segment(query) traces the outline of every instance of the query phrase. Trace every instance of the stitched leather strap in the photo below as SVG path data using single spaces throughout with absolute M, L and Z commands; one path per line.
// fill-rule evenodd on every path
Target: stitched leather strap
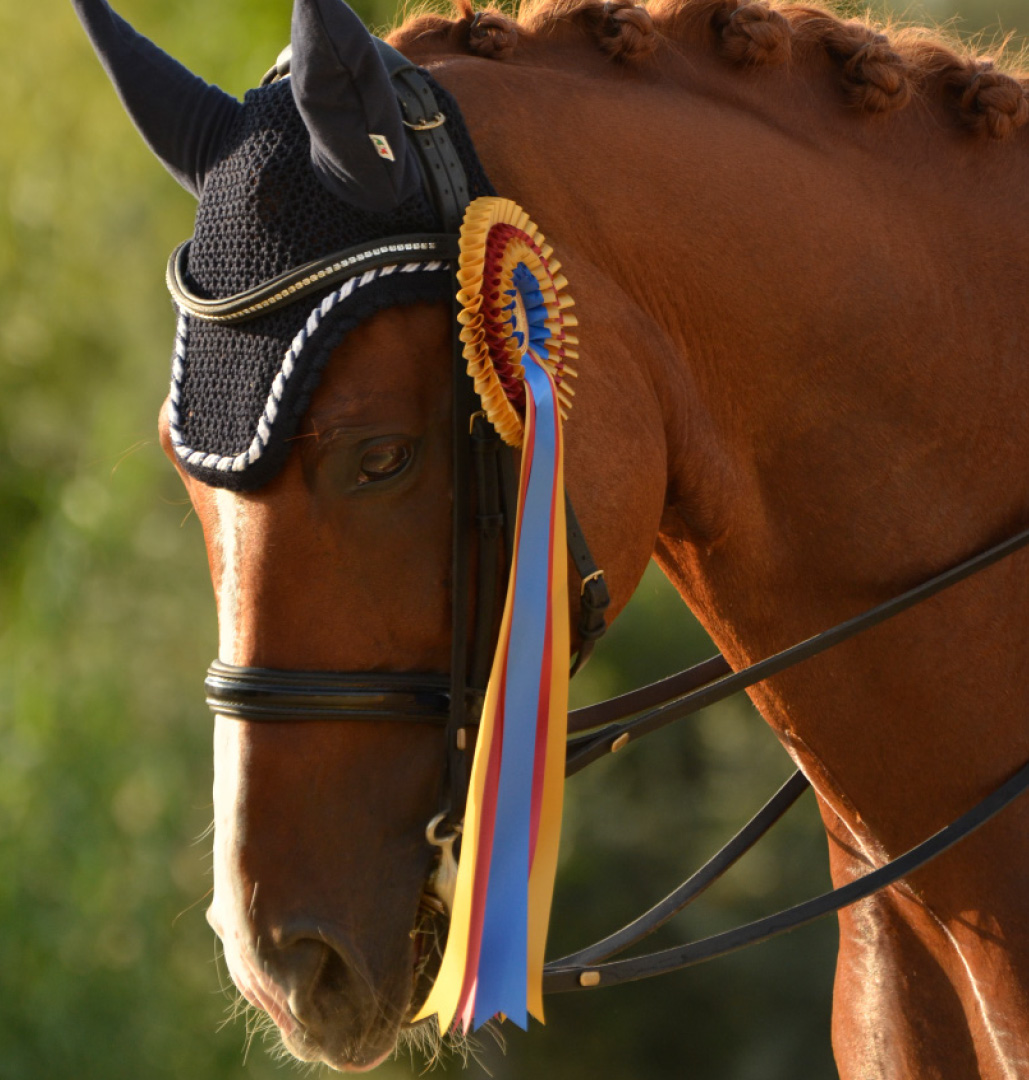
M 447 130 L 446 117 L 441 113 L 431 88 L 414 65 L 393 47 L 377 38 L 376 44 L 381 58 L 392 79 L 413 144 L 417 149 L 426 189 L 431 192 L 441 217 L 444 231 L 458 234 L 470 198 L 466 173 Z
M 565 774 L 570 776 L 592 762 L 638 738 L 697 711 L 783 671 L 889 619 L 979 572 L 1029 545 L 1028 528 L 944 571 L 930 579 L 840 624 L 739 671 L 705 683 L 685 694 L 680 693 L 683 687 L 699 674 L 710 674 L 723 667 L 730 670 L 721 657 L 714 657 L 693 669 L 606 703 L 603 708 L 622 715 L 640 708 L 639 701 L 653 696 L 658 702 L 630 720 L 569 740 Z M 659 696 L 669 684 L 679 692 L 673 697 Z M 582 723 L 575 723 L 576 730 L 582 730 Z
M 1029 763 L 953 822 L 894 860 L 850 883 L 790 908 L 734 929 L 688 944 L 633 958 L 596 965 L 574 963 L 575 957 L 550 962 L 545 966 L 544 993 L 553 993 L 620 984 L 678 970 L 778 936 L 859 901 L 911 874 L 975 831 L 1029 789 Z M 592 954 L 594 949 L 610 954 L 609 946 L 615 939 L 638 940 L 650 931 L 629 927 L 601 943 L 576 955 Z
M 452 445 L 453 481 L 452 485 L 450 718 L 446 732 L 446 774 L 440 797 L 440 809 L 453 823 L 460 819 L 464 809 L 468 775 L 467 742 L 463 727 L 478 720 L 478 711 L 473 716 L 467 709 L 470 628 L 469 545 L 471 446 L 470 422 L 475 408 L 474 387 L 466 372 L 461 343 L 456 330 L 452 333 Z M 469 199 L 466 174 L 448 133 L 446 122 L 437 122 L 440 112 L 431 88 L 417 68 L 392 47 L 377 39 L 376 45 L 390 76 L 407 124 L 410 141 L 415 146 L 422 169 L 426 189 L 431 193 L 444 230 L 457 236 Z M 457 258 L 451 263 L 453 326 L 457 326 Z M 479 640 L 492 632 L 492 626 L 476 625 L 473 632 Z
M 433 723 L 445 726 L 450 710 L 449 680 L 444 676 L 398 673 L 340 673 L 313 671 L 280 670 L 229 665 L 216 660 L 211 664 L 205 683 L 208 704 L 217 714 L 241 719 L 281 723 L 288 721 L 334 720 L 342 713 L 350 720 Z

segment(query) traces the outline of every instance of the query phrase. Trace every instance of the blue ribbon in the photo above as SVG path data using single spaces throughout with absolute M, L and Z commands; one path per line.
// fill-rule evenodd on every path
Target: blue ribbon
M 528 352 L 523 358 L 527 389 L 536 405 L 533 456 L 522 513 L 503 711 L 503 738 L 492 851 L 484 918 L 473 1028 L 500 1012 L 525 1030 L 528 1020 L 526 1007 L 529 852 L 536 735 L 550 587 L 551 525 L 557 447 L 556 440 L 557 411 L 550 379 Z

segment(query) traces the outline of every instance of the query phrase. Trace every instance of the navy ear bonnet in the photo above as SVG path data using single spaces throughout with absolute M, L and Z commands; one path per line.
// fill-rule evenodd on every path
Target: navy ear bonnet
M 350 329 L 386 306 L 448 299 L 452 285 L 447 262 L 411 260 L 438 258 L 442 248 L 430 243 L 408 242 L 393 262 L 391 239 L 441 233 L 441 221 L 429 199 L 383 54 L 404 66 L 403 58 L 373 38 L 344 0 L 294 0 L 291 27 L 292 75 L 248 93 L 243 104 L 192 73 L 134 29 L 103 0 L 71 1 L 121 100 L 145 140 L 171 174 L 200 200 L 194 235 L 184 267 L 177 261 L 175 275 L 183 277 L 192 314 L 179 310 L 170 399 L 171 436 L 186 471 L 205 483 L 237 490 L 254 490 L 277 474 L 329 355 Z M 203 303 L 228 299 L 352 247 L 379 241 L 390 252 L 361 263 L 364 272 L 345 280 L 347 261 L 322 291 L 304 291 L 303 298 L 239 322 L 213 322 L 197 316 L 211 313 Z M 451 143 L 466 175 L 469 198 L 495 194 L 478 160 L 455 101 L 423 72 L 434 93 Z
M 221 325 L 180 312 L 173 365 L 171 396 L 172 437 L 186 471 L 206 484 L 238 490 L 253 490 L 270 480 L 280 468 L 330 354 L 351 329 L 386 306 L 449 299 L 450 281 L 446 262 L 403 262 L 303 297 L 299 302 L 236 325 Z M 360 243 L 402 235 L 440 231 L 440 221 L 424 190 L 419 190 L 385 213 L 360 209 L 331 193 L 312 168 L 309 136 L 287 79 L 250 92 L 223 146 L 224 155 L 206 175 L 186 271 L 197 294 L 214 299 L 238 294 L 305 263 Z M 471 197 L 495 193 L 483 171 L 452 96 L 432 83 L 466 173 Z

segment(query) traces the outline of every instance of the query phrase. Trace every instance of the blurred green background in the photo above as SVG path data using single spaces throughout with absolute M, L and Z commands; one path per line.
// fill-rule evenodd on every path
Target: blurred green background
M 209 881 L 210 727 L 199 684 L 217 639 L 201 533 L 155 440 L 156 415 L 165 392 L 173 322 L 162 279 L 164 257 L 191 230 L 192 203 L 150 158 L 122 113 L 66 2 L 0 6 L 0 84 L 5 110 L 0 147 L 0 996 L 0 1080 L 272 1077 L 281 1070 L 257 1040 L 247 1054 L 243 1022 L 229 1022 L 225 977 L 203 915 Z M 483 1061 L 494 1077 L 768 1079 L 833 1076 L 828 1021 L 836 929 L 827 923 L 776 942 L 654 983 L 552 1000 L 547 1028 L 508 1032 L 506 1057 L 487 1047 Z M 652 740 L 572 781 L 553 933 L 554 952 L 568 950 L 612 929 L 662 895 L 729 836 L 789 771 L 789 761 L 745 701 L 734 700 Z M 205 77 L 239 95 L 257 80 L 288 37 L 288 0 L 122 0 L 120 8 L 137 26 Z M 810 796 L 770 840 L 695 908 L 663 931 L 659 943 L 687 940 L 763 913 L 825 887 L 824 844 Z M 660 676 L 710 652 L 704 636 L 653 568 L 576 692 L 582 701 Z M 964 2 L 964 31 L 1026 30 L 1024 4 Z M 373 26 L 392 19 L 391 0 L 370 0 L 357 8 Z M 423 1066 L 405 1059 L 378 1071 L 384 1077 L 410 1076 Z M 953 0 L 940 0 L 920 13 L 936 21 L 954 17 Z

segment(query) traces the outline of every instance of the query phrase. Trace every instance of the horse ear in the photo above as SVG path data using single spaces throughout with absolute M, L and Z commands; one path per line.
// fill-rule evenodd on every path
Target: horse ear
M 128 113 L 150 148 L 182 186 L 199 198 L 208 172 L 217 160 L 228 131 L 243 107 L 236 99 L 200 79 L 137 32 L 103 0 L 72 0 L 79 18 Z
M 371 35 L 354 12 L 341 0 L 294 0 L 292 23 L 292 87 L 296 104 L 310 135 L 312 164 L 323 183 L 335 194 L 364 210 L 389 211 L 420 189 L 421 180 L 416 162 L 407 145 L 400 109 L 388 75 Z

